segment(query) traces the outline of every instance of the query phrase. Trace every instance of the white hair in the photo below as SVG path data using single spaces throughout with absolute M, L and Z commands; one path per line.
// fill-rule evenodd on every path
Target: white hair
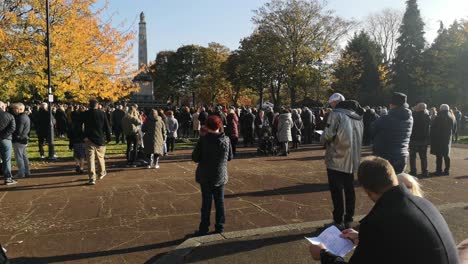
M 441 104 L 439 109 L 441 110 L 439 111 L 449 111 L 450 109 L 449 105 L 447 104 Z

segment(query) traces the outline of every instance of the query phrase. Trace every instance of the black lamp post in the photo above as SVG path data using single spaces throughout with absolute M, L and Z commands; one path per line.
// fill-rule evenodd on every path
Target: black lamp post
M 54 134 L 53 119 L 52 104 L 54 100 L 53 95 L 53 93 L 51 83 L 51 79 L 50 56 L 50 34 L 49 29 L 50 25 L 49 8 L 49 0 L 46 0 L 46 21 L 47 19 L 46 27 L 46 31 L 47 49 L 46 53 L 47 61 L 48 86 L 48 90 L 49 112 L 50 119 L 49 126 L 49 133 L 48 148 L 49 146 L 48 159 L 51 160 L 55 160 L 56 158 L 55 152 L 54 149 Z

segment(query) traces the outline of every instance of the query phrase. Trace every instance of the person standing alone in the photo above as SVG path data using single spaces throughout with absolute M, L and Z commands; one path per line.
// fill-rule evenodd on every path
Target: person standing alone
M 111 142 L 111 128 L 105 113 L 98 109 L 99 105 L 97 101 L 92 98 L 89 102 L 89 110 L 84 113 L 84 139 L 86 146 L 86 150 L 88 165 L 88 170 L 89 180 L 88 184 L 92 185 L 96 184 L 96 176 L 98 175 L 99 179 L 103 179 L 107 175 L 104 158 L 106 150 L 106 142 Z M 97 157 L 97 168 L 98 170 L 96 174 L 95 164 L 95 160 Z
M 325 161 L 327 169 L 328 180 L 334 208 L 333 215 L 334 224 L 339 228 L 349 228 L 353 221 L 355 206 L 354 174 L 358 169 L 360 163 L 363 132 L 363 117 L 364 111 L 356 101 L 346 101 L 343 95 L 336 93 L 329 98 L 329 104 L 333 109 L 329 114 L 326 126 L 321 137 L 321 142 L 326 148 Z M 343 203 L 343 190 L 345 195 L 346 212 Z
M 224 186 L 228 181 L 228 177 L 227 162 L 233 158 L 232 148 L 229 138 L 223 133 L 219 131 L 223 125 L 221 118 L 215 115 L 210 115 L 206 122 L 207 134 L 201 137 L 192 153 L 192 160 L 198 164 L 196 171 L 196 181 L 200 184 L 202 197 L 201 220 L 198 231 L 195 235 L 206 235 L 209 230 L 212 201 L 214 200 L 216 211 L 216 217 L 215 230 L 218 234 L 224 232 L 225 219 L 224 196 Z

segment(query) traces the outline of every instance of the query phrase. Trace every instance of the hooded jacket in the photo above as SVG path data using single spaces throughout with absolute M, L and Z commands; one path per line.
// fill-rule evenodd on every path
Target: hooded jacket
M 196 171 L 196 181 L 202 185 L 207 185 L 211 187 L 225 185 L 228 181 L 228 177 L 227 162 L 231 160 L 233 156 L 230 140 L 224 133 L 207 133 L 206 135 L 201 137 L 192 153 L 192 160 L 198 164 Z
M 346 173 L 356 173 L 359 166 L 361 155 L 361 150 L 363 134 L 363 115 L 364 111 L 356 101 L 344 101 L 339 103 L 333 111 L 329 114 L 326 126 L 321 137 L 321 143 L 326 146 L 325 162 L 328 170 L 329 169 Z
M 372 124 L 371 131 L 374 141 L 373 151 L 374 155 L 382 157 L 386 159 L 391 160 L 406 158 L 409 154 L 408 149 L 413 123 L 413 119 L 411 110 L 402 106 L 390 110 L 387 115 L 381 117 Z

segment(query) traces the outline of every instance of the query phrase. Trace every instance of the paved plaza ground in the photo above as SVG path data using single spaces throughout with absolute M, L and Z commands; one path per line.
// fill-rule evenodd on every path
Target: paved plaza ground
M 23 179 L 15 186 L 0 186 L 0 242 L 7 248 L 9 257 L 16 263 L 151 263 L 186 240 L 198 227 L 201 196 L 199 188 L 194 179 L 195 163 L 191 162 L 190 150 L 175 151 L 161 162 L 161 169 L 156 171 L 143 168 L 126 168 L 125 163 L 120 157 L 107 160 L 109 174 L 95 186 L 86 186 L 87 177 L 75 175 L 73 164 L 69 162 L 46 163 L 33 170 L 33 178 Z M 323 157 L 324 151 L 319 145 L 309 145 L 291 153 L 288 157 L 258 157 L 253 148 L 240 148 L 238 157 L 229 163 L 230 180 L 226 186 L 226 201 L 227 217 L 226 232 L 306 222 L 331 218 L 331 203 Z M 440 205 L 468 202 L 468 148 L 453 148 L 451 175 L 446 177 L 432 177 L 421 180 L 427 198 L 435 204 Z M 357 185 L 356 215 L 366 214 L 371 206 L 370 201 Z M 430 170 L 434 170 L 435 160 L 430 156 Z M 289 242 L 299 240 L 294 234 Z M 194 261 L 209 258 L 197 256 Z

